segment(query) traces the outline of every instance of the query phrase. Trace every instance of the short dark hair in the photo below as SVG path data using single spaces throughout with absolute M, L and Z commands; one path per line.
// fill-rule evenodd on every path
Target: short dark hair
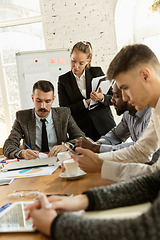
M 129 45 L 122 48 L 117 54 L 111 62 L 107 71 L 107 79 L 111 80 L 113 79 L 119 74 L 123 72 L 126 72 L 134 68 L 140 64 L 145 63 L 151 63 L 153 67 L 156 67 L 158 65 L 160 66 L 159 62 L 156 56 L 149 47 L 143 44 L 136 44 L 132 45 Z
M 33 89 L 33 94 L 35 90 L 38 89 L 44 92 L 48 92 L 52 91 L 54 96 L 54 87 L 52 83 L 50 81 L 46 80 L 41 80 L 37 81 L 35 84 L 34 82 Z

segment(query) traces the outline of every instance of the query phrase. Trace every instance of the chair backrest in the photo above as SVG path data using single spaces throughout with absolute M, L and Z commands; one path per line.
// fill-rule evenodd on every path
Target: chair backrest
M 0 155 L 3 155 L 3 148 L 0 148 Z

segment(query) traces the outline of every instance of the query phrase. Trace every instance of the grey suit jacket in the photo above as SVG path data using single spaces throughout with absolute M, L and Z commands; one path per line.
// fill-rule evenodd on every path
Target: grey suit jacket
M 34 109 L 30 109 L 26 110 L 22 110 L 17 112 L 16 115 L 16 119 L 13 125 L 11 132 L 9 136 L 5 142 L 3 148 L 3 152 L 6 157 L 10 158 L 14 158 L 16 153 L 21 150 L 20 146 L 20 142 L 22 138 L 23 139 L 25 143 L 31 147 L 31 149 L 35 149 L 36 133 L 36 121 L 34 111 Z M 55 128 L 56 133 L 58 142 L 58 145 L 62 143 L 62 142 L 66 142 L 68 141 L 72 142 L 77 138 L 85 136 L 85 135 L 79 128 L 71 115 L 70 109 L 66 107 L 59 107 L 57 108 L 53 108 L 51 109 L 52 113 L 53 121 Z

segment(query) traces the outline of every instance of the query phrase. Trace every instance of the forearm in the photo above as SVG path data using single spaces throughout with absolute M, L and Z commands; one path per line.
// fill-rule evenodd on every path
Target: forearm
M 14 123 L 10 134 L 6 140 L 3 147 L 3 152 L 5 156 L 9 158 L 13 158 L 15 157 L 15 153 L 16 153 L 21 150 L 20 146 L 20 142 L 24 137 L 24 136 L 21 126 L 18 121 L 17 118 Z
M 68 124 L 67 131 L 69 135 L 69 142 L 73 143 L 71 142 L 75 143 L 75 139 L 77 139 L 81 137 L 84 137 L 85 135 L 78 126 L 71 115 L 70 116 L 68 120 Z
M 124 143 L 116 145 L 111 145 L 101 144 L 99 152 L 101 153 L 106 152 L 114 151 L 128 147 L 135 144 L 135 142 L 127 142 L 129 143 Z
M 157 172 L 144 176 L 132 179 L 131 181 L 120 183 L 105 187 L 97 188 L 92 189 L 87 192 L 86 193 L 90 199 L 89 203 L 89 209 L 92 210 L 101 210 L 114 208 L 132 205 L 150 201 L 151 202 L 154 200 L 157 195 L 159 191 L 160 177 L 159 178 L 160 172 L 160 171 L 157 171 Z
M 8 158 L 15 158 L 15 154 L 21 150 L 22 150 L 20 147 L 20 140 L 18 144 L 18 141 L 14 141 L 14 139 L 12 139 L 8 138 L 5 142 L 3 148 L 3 154 Z

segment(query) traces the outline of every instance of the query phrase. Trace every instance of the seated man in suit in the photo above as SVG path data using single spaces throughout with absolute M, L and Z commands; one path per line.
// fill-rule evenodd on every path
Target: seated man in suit
M 21 110 L 16 113 L 16 119 L 13 125 L 11 132 L 9 136 L 5 142 L 3 148 L 3 152 L 6 157 L 11 158 L 16 158 L 14 157 L 29 159 L 34 159 L 39 157 L 39 151 L 44 152 L 49 152 L 48 157 L 56 156 L 58 152 L 66 151 L 66 147 L 61 143 L 69 141 L 74 143 L 74 139 L 85 136 L 73 119 L 70 112 L 70 108 L 62 107 L 52 108 L 52 104 L 55 98 L 54 93 L 54 87 L 51 82 L 45 80 L 41 80 L 36 82 L 33 87 L 32 100 L 34 103 L 34 109 Z M 26 144 L 35 151 L 24 148 L 20 148 L 20 142 L 22 138 Z
M 127 102 L 123 101 L 122 96 L 121 90 L 117 88 L 116 82 L 113 87 L 113 96 L 111 100 L 114 106 L 118 116 L 123 115 L 122 119 L 118 125 L 111 130 L 105 135 L 100 138 L 97 142 L 94 142 L 90 139 L 85 137 L 83 138 L 78 139 L 78 140 L 75 145 L 80 147 L 89 149 L 96 153 L 115 151 L 135 144 L 135 143 L 142 135 L 144 131 L 147 127 L 150 120 L 151 114 L 151 108 L 147 107 L 141 111 L 137 111 L 134 106 L 133 106 Z M 158 158 L 159 156 L 160 150 L 158 150 L 158 151 L 154 153 L 152 159 L 151 163 L 153 164 Z M 131 142 L 125 142 L 130 136 L 132 140 Z

